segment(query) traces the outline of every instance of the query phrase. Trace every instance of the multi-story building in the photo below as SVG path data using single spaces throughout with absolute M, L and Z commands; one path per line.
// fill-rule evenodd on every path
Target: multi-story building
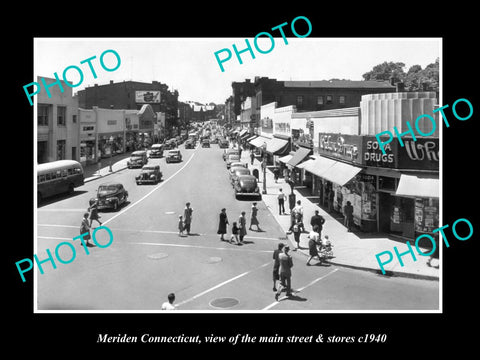
M 36 102 L 37 118 L 37 162 L 42 163 L 65 159 L 69 159 L 79 161 L 80 137 L 80 130 L 78 118 L 78 99 L 72 95 L 72 88 L 66 85 L 63 81 L 50 78 L 43 78 L 48 86 L 49 97 L 45 89 L 38 93 Z M 40 77 L 37 77 L 37 82 L 41 83 Z
M 149 104 L 152 108 L 154 112 L 161 112 L 165 113 L 166 125 L 167 130 L 178 126 L 178 90 L 170 91 L 167 85 L 154 80 L 152 83 L 147 83 L 132 81 L 126 81 L 115 83 L 111 80 L 109 84 L 101 85 L 96 84 L 92 87 L 88 87 L 78 92 L 79 102 L 80 107 L 86 109 L 90 109 L 96 106 L 100 108 L 111 109 L 140 110 L 145 104 Z

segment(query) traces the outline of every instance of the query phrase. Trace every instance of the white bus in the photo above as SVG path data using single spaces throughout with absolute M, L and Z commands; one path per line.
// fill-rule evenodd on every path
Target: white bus
M 62 193 L 73 193 L 74 188 L 84 184 L 84 173 L 82 165 L 78 162 L 73 160 L 60 160 L 58 161 L 50 162 L 37 165 L 37 203 L 41 202 L 44 199 L 51 196 Z

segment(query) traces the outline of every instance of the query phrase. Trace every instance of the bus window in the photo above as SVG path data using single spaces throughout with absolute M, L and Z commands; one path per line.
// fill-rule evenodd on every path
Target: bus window
M 63 169 L 62 172 L 62 177 L 67 177 L 67 169 Z
M 51 180 L 52 178 L 52 177 L 50 173 L 47 173 L 45 176 L 47 181 Z
M 73 169 L 72 168 L 68 168 L 68 174 L 69 176 L 73 174 Z

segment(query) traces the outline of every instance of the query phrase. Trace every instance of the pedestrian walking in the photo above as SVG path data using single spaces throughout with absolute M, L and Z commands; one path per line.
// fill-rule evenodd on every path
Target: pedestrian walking
M 287 233 L 292 233 L 293 231 L 293 226 L 295 225 L 297 216 L 296 213 L 295 208 L 292 208 L 290 214 L 290 225 L 289 229 Z
M 239 231 L 239 229 L 237 225 L 237 222 L 233 222 L 232 225 L 232 235 L 230 239 L 230 243 L 233 241 L 235 241 L 237 245 L 241 245 L 241 244 L 238 237 Z
M 296 251 L 301 246 L 299 246 L 301 230 L 301 224 L 297 219 L 293 227 L 293 231 L 294 239 L 296 243 L 296 248 L 293 249 L 293 251 Z
M 280 265 L 279 258 L 279 254 L 283 251 L 283 247 L 286 246 L 282 243 L 278 243 L 278 247 L 273 253 L 274 264 L 273 267 L 273 291 L 277 292 L 276 284 L 279 279 L 280 279 L 279 272 Z
M 323 228 L 323 224 L 325 223 L 325 219 L 320 215 L 319 214 L 319 210 L 315 210 L 315 215 L 312 216 L 310 222 L 312 229 L 316 224 L 318 227 L 318 232 L 321 239 L 321 232 Z
M 303 220 L 303 207 L 301 204 L 301 200 L 297 200 L 297 204 L 294 208 L 295 216 L 295 221 L 301 222 L 300 223 L 300 227 L 302 232 L 306 232 L 305 231 Z
M 184 222 L 184 228 L 186 231 L 188 236 L 190 234 L 192 217 L 193 209 L 189 206 L 191 205 L 190 202 L 187 202 L 184 211 L 184 216 L 183 214 Z
M 312 231 L 308 234 L 309 240 L 309 244 L 308 242 L 309 250 L 309 254 L 310 256 L 305 265 L 310 266 L 310 262 L 314 257 L 318 258 L 321 263 L 323 261 L 322 260 L 318 252 L 318 245 L 321 245 L 320 238 L 318 232 L 318 227 L 319 226 L 315 225 Z
M 225 241 L 224 235 L 227 233 L 227 225 L 229 224 L 228 219 L 225 208 L 223 208 L 222 207 L 221 212 L 219 215 L 219 221 L 217 233 L 218 234 L 220 235 L 220 239 L 221 241 Z
M 89 226 L 91 227 L 94 219 L 96 221 L 100 224 L 100 227 L 102 224 L 99 219 L 100 219 L 101 216 L 98 213 L 98 199 L 94 201 L 94 203 L 89 207 L 90 215 L 90 222 Z
M 289 250 L 290 250 L 289 246 L 285 246 L 282 253 L 279 254 L 279 261 L 280 265 L 279 270 L 280 284 L 275 295 L 275 299 L 278 301 L 279 296 L 284 288 L 286 289 L 286 295 L 291 297 L 291 269 L 293 266 L 293 262 L 292 258 L 289 254 Z
M 286 196 L 283 192 L 281 187 L 279 190 L 278 201 L 279 211 L 279 215 L 282 215 L 282 212 L 285 216 L 285 207 L 284 205 L 286 200 Z
M 169 293 L 167 299 L 168 297 L 168 302 L 164 302 L 161 307 L 161 310 L 174 310 L 176 309 L 174 305 L 173 304 L 175 300 L 175 294 L 173 293 Z
M 344 207 L 344 216 L 345 216 L 344 220 L 344 224 L 347 228 L 349 233 L 350 232 L 352 231 L 353 221 L 353 207 L 350 202 L 351 201 L 347 201 L 346 205 Z
M 278 167 L 274 167 L 273 171 L 275 182 L 276 183 L 278 182 L 278 178 L 279 178 L 280 171 Z
M 255 156 L 253 151 L 251 149 L 250 153 L 251 165 L 255 164 L 254 163 Z
M 183 216 L 181 215 L 179 215 L 178 228 L 179 232 L 178 234 L 179 236 L 183 236 L 184 227 Z
M 85 241 L 86 239 L 86 246 L 90 247 L 94 247 L 95 245 L 90 243 L 89 241 L 91 238 L 90 231 L 90 227 L 88 219 L 89 217 L 89 213 L 87 212 L 85 212 L 80 227 L 80 235 L 87 234 L 82 237 Z
M 239 235 L 240 243 L 243 243 L 243 239 L 246 234 L 247 234 L 246 227 L 246 222 L 245 211 L 242 211 L 238 221 Z
M 257 203 L 255 201 L 252 205 L 251 210 L 251 214 L 250 225 L 249 230 L 253 230 L 252 227 L 254 225 L 258 226 L 257 227 L 257 231 L 262 231 L 259 226 L 259 222 L 257 216 L 258 212 L 258 208 L 256 207 Z
M 330 187 L 327 197 L 328 195 L 328 211 L 331 212 L 332 212 L 333 208 L 335 193 L 333 189 L 331 188 Z

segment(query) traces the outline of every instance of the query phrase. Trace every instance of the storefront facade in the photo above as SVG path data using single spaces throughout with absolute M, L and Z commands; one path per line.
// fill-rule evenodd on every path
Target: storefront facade
M 307 161 L 303 167 L 312 174 L 312 193 L 318 196 L 320 205 L 343 214 L 343 208 L 348 200 L 354 207 L 354 222 L 362 231 L 371 232 L 378 231 L 413 239 L 423 233 L 429 233 L 439 225 L 439 177 L 438 138 L 419 138 L 415 141 L 410 138 L 404 138 L 405 147 L 401 147 L 397 142 L 393 142 L 386 147 L 386 154 L 382 153 L 374 136 L 363 136 L 326 133 L 319 133 L 319 146 L 317 159 Z
M 80 161 L 82 165 L 86 165 L 97 162 L 96 141 L 96 134 L 97 130 L 96 121 L 96 115 L 93 110 L 79 109 L 80 131 Z

